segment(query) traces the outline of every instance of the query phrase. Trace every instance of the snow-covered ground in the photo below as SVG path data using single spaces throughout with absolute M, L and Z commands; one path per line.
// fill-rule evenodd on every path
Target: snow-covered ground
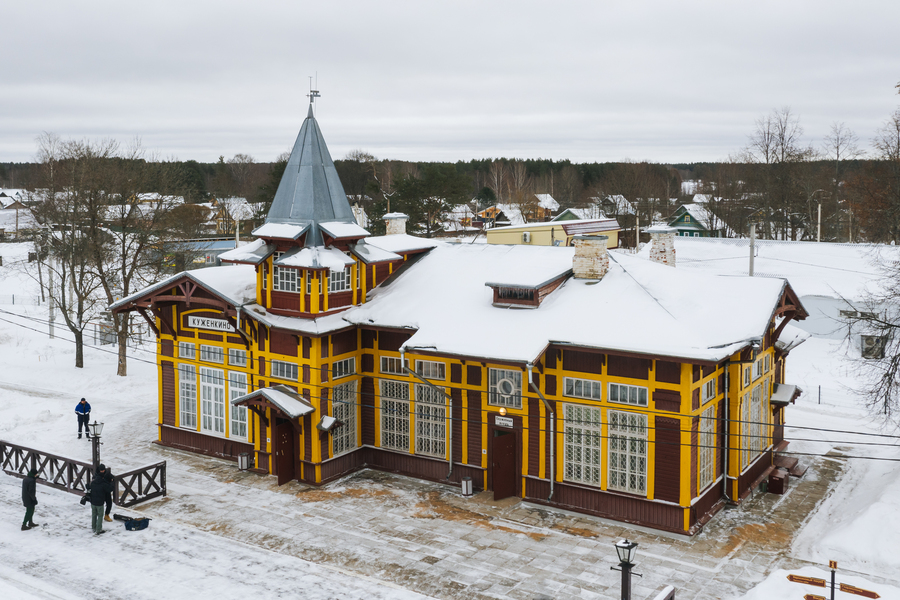
M 0 473 L 0 598 L 228 598 L 298 596 L 306 598 L 417 598 L 422 596 L 387 583 L 280 553 L 162 519 L 154 519 L 144 532 L 126 532 L 119 523 L 108 524 L 110 532 L 97 538 L 89 532 L 89 509 L 79 506 L 77 496 L 38 486 L 37 530 L 21 532 L 20 480 Z M 130 351 L 129 377 L 116 377 L 114 347 L 85 348 L 85 369 L 74 369 L 74 349 L 62 324 L 57 325 L 57 339 L 47 339 L 46 307 L 0 305 L 0 439 L 83 460 L 90 460 L 90 444 L 75 437 L 74 404 L 85 395 L 94 407 L 93 416 L 105 422 L 103 457 L 119 471 L 159 460 L 148 442 L 156 438 L 156 373 L 152 344 Z M 844 477 L 808 519 L 788 554 L 793 558 L 823 566 L 820 572 L 810 567 L 790 572 L 827 578 L 825 568 L 830 559 L 857 575 L 838 573 L 838 580 L 878 592 L 882 598 L 900 598 L 900 588 L 868 582 L 866 574 L 900 580 L 900 463 L 856 458 L 849 460 Z M 799 384 L 806 392 L 788 411 L 788 424 L 821 429 L 881 433 L 878 423 L 868 418 L 851 389 L 855 381 L 839 342 L 812 338 L 791 353 L 787 382 Z M 791 451 L 822 454 L 836 448 L 848 456 L 900 458 L 896 439 L 847 435 L 843 433 L 787 427 Z M 801 598 L 804 592 L 825 595 L 822 589 L 787 582 L 785 571 L 775 571 L 744 599 Z M 35 293 L 24 281 L 0 267 L 0 294 Z M 890 443 L 886 446 L 865 446 L 858 442 Z M 177 493 L 178 481 L 170 481 L 170 491 Z M 818 404 L 818 385 L 822 386 L 822 403 Z

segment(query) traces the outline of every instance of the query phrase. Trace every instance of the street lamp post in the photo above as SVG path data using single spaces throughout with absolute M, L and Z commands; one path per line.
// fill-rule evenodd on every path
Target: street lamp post
M 100 462 L 100 437 L 103 429 L 104 423 L 95 421 L 94 423 L 87 425 L 90 429 L 92 438 L 92 453 L 93 477 L 98 473 Z
M 621 600 L 631 600 L 631 571 L 634 566 L 634 559 L 638 543 L 624 539 L 615 543 L 616 552 L 620 561 L 618 567 L 611 567 L 611 570 L 620 570 L 622 574 Z M 643 575 L 635 573 L 638 577 Z

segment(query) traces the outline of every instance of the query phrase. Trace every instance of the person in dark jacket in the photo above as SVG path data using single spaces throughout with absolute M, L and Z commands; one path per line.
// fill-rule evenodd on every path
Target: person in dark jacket
M 39 526 L 32 521 L 35 508 L 38 503 L 36 496 L 36 475 L 37 473 L 35 469 L 31 469 L 23 480 L 22 491 L 22 497 L 23 503 L 26 508 L 25 515 L 21 529 L 24 531 Z
M 91 507 L 91 526 L 96 536 L 105 532 L 103 528 L 104 505 L 108 493 L 112 492 L 112 486 L 106 475 L 106 465 L 100 464 L 96 476 L 92 478 L 87 487 L 89 492 Z
M 78 421 L 78 439 L 81 439 L 82 435 L 82 428 L 83 426 L 88 439 L 90 439 L 90 430 L 88 426 L 89 423 L 91 407 L 84 397 L 82 398 L 76 406 L 75 411 Z
M 115 487 L 114 477 L 111 472 L 111 469 L 107 468 L 105 474 L 103 475 L 109 485 L 109 490 L 107 493 L 105 501 L 105 511 L 104 520 L 111 523 L 113 520 L 110 516 L 110 514 L 113 502 L 113 494 Z

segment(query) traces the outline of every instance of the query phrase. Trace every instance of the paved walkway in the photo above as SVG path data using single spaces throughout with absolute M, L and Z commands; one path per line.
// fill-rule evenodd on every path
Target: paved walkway
M 677 587 L 679 600 L 739 597 L 777 568 L 794 568 L 808 564 L 788 557 L 792 538 L 842 473 L 845 464 L 839 453 L 814 461 L 803 480 L 793 480 L 786 496 L 757 494 L 740 508 L 724 510 L 699 534 L 686 541 L 590 517 L 523 503 L 514 498 L 494 503 L 490 492 L 468 499 L 459 496 L 458 488 L 367 470 L 319 489 L 295 482 L 278 488 L 274 478 L 238 472 L 234 464 L 159 448 L 156 453 L 169 459 L 169 498 L 141 505 L 141 512 L 325 565 L 385 580 L 436 598 L 456 599 L 489 598 L 546 599 L 580 598 L 619 599 L 620 574 L 609 569 L 617 563 L 612 543 L 624 536 L 639 542 L 637 571 L 644 578 L 634 578 L 633 599 L 652 598 L 657 589 L 669 583 Z

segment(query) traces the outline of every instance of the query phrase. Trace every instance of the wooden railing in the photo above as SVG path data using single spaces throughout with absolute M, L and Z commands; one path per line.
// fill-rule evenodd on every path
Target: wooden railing
M 9 475 L 24 478 L 31 469 L 37 471 L 35 482 L 74 494 L 83 495 L 92 477 L 93 466 L 89 463 L 13 444 L 0 440 L 0 468 Z M 166 461 L 142 467 L 114 476 L 114 501 L 118 506 L 128 507 L 150 499 L 166 495 Z

